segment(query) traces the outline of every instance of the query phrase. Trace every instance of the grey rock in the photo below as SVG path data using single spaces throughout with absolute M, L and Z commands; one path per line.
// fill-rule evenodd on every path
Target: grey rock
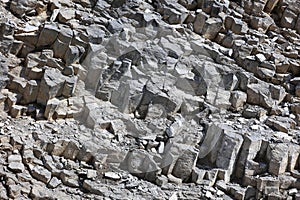
M 267 158 L 269 162 L 269 172 L 274 175 L 278 175 L 283 173 L 287 170 L 286 169 L 288 162 L 288 147 L 286 144 L 282 143 L 280 144 L 269 144 L 268 150 L 267 153 Z
M 42 182 L 47 184 L 50 181 L 51 177 L 51 172 L 48 171 L 48 170 L 41 166 L 35 165 L 37 166 L 32 167 L 32 169 L 30 171 L 33 177 L 40 181 L 42 181 Z
M 20 173 L 24 171 L 25 169 L 25 165 L 24 167 L 23 163 L 17 162 L 11 162 L 10 164 L 9 162 L 8 168 L 12 171 L 16 173 Z
M 49 46 L 53 44 L 56 40 L 59 32 L 59 28 L 58 28 L 57 24 L 53 23 L 48 23 L 50 24 L 45 24 L 39 36 L 39 38 L 37 44 L 38 47 L 45 46 Z
M 230 101 L 232 106 L 235 110 L 239 110 L 242 109 L 247 100 L 247 94 L 241 91 L 232 91 L 231 94 Z
M 122 178 L 116 173 L 112 172 L 105 172 L 104 175 L 104 177 L 109 178 L 107 179 L 118 180 Z
M 79 187 L 79 179 L 77 175 L 72 171 L 63 170 L 60 175 L 60 177 L 63 183 L 64 184 L 71 187 Z
M 57 177 L 53 177 L 53 179 L 52 177 L 49 183 L 48 182 L 48 187 L 51 188 L 57 188 L 61 183 L 61 182 Z
M 37 98 L 37 102 L 43 105 L 46 105 L 48 100 L 61 95 L 63 85 L 64 85 L 65 80 L 62 74 L 56 69 L 47 69 L 45 72 L 45 73 L 40 84 L 39 92 Z
M 190 180 L 189 179 L 190 177 L 194 167 L 196 166 L 196 163 L 198 155 L 198 151 L 194 149 L 186 149 L 183 153 L 177 160 L 173 169 L 172 174 L 175 176 L 180 178 L 184 181 Z
M 33 11 L 35 11 L 35 9 L 37 2 L 36 0 L 28 0 L 30 1 L 24 0 L 19 0 L 12 2 L 10 5 L 10 9 L 16 14 L 20 16 L 24 15 L 26 13 Z

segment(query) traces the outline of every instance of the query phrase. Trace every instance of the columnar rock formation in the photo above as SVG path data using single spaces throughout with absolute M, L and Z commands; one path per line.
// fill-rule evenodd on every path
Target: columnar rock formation
M 300 48 L 300 4 L 295 0 L 145 0 L 14 0 L 0 1 L 0 78 L 1 132 L 0 199 L 92 199 L 96 198 L 115 199 L 300 199 L 299 164 L 300 146 L 299 142 L 300 104 L 300 61 L 298 55 Z

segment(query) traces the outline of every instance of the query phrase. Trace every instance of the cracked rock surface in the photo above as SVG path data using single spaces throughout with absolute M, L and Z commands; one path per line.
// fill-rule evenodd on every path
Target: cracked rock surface
M 297 0 L 111 0 L 2 0 L 0 6 L 0 199 L 234 199 L 300 199 L 300 134 L 300 60 L 298 55 L 300 50 L 300 6 Z

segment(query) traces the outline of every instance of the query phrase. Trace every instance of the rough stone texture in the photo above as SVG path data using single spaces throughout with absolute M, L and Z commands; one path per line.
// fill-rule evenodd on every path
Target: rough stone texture
M 121 1 L 117 0 L 53 0 L 49 1 L 19 0 L 2 0 L 0 4 L 0 159 L 0 199 L 115 199 L 299 199 L 299 155 L 300 93 L 299 64 L 300 12 L 299 3 L 295 0 L 216 1 L 206 0 Z

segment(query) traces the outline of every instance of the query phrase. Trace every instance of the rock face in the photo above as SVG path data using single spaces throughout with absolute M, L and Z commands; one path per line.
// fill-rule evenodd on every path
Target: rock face
M 0 152 L 1 167 L 0 199 L 50 199 L 54 197 L 58 199 L 139 199 L 299 199 L 299 162 L 300 86 L 299 71 L 300 6 L 297 0 L 256 0 L 252 1 L 200 0 L 125 1 L 121 0 L 43 0 L 2 0 L 0 4 Z

